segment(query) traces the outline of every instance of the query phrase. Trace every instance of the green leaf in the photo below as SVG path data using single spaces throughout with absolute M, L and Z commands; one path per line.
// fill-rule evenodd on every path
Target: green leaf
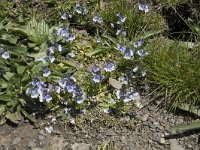
M 31 70 L 32 74 L 34 75 L 39 73 L 45 65 L 41 62 L 37 63 L 39 64 L 35 64 Z
M 157 30 L 153 31 L 150 31 L 138 36 L 138 39 L 144 39 L 148 38 L 152 36 L 154 36 L 163 32 L 165 31 L 162 29 L 159 30 L 155 31 Z
M 106 47 L 102 47 L 104 48 L 98 48 L 91 52 L 87 54 L 85 55 L 89 57 L 96 55 L 101 54 L 108 51 L 109 49 Z
M 196 121 L 195 121 L 188 125 L 178 125 L 171 128 L 172 131 L 175 132 L 185 131 L 197 129 L 200 129 L 200 120 Z
M 9 72 L 5 72 L 7 73 L 3 75 L 4 78 L 9 81 L 14 75 L 14 73 Z
M 11 113 L 8 111 L 5 116 L 5 117 L 11 121 L 12 122 L 16 124 L 18 124 L 21 119 L 22 116 L 21 115 L 20 111 L 16 111 L 15 113 Z
M 2 116 L 2 115 L 5 111 L 6 110 L 5 105 L 0 105 L 0 116 Z
M 24 82 L 25 82 L 29 81 L 30 77 L 30 73 L 26 71 L 21 81 Z
M 19 74 L 23 74 L 26 68 L 26 66 L 22 66 L 17 64 L 17 73 Z
M 6 121 L 5 117 L 0 117 L 0 126 L 3 125 Z
M 32 122 L 35 123 L 37 123 L 37 120 L 30 115 L 24 110 L 22 108 L 21 112 L 22 110 L 22 114 Z
M 4 95 L 0 95 L 0 101 L 4 101 L 7 102 L 12 101 L 11 96 L 12 95 L 5 94 Z

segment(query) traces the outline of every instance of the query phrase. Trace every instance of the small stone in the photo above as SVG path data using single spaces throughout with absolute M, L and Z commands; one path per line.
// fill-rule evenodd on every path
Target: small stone
M 72 150 L 89 150 L 90 148 L 90 144 L 82 143 L 74 143 L 71 147 Z
M 44 136 L 40 135 L 38 137 L 39 141 L 42 141 L 46 138 Z
M 175 139 L 171 139 L 169 140 L 170 144 L 170 149 L 173 150 L 184 150 L 184 148 L 182 148 L 181 144 L 180 146 L 177 140 Z
M 149 113 L 148 113 L 144 115 L 143 116 L 141 119 L 143 121 L 147 121 L 147 120 L 149 117 Z
M 191 149 L 194 147 L 190 144 L 188 144 L 187 147 Z
M 52 131 L 53 134 L 60 135 L 61 134 L 59 130 L 56 129 Z
M 20 143 L 21 139 L 21 137 L 17 137 L 13 140 L 12 145 L 16 145 Z
M 161 137 L 160 133 L 153 133 L 153 135 L 152 140 L 158 142 L 160 142 Z
M 106 130 L 106 135 L 109 136 L 114 136 L 115 134 L 112 130 L 108 130 L 107 132 Z
M 37 146 L 38 145 L 34 142 L 36 141 L 30 141 L 28 144 L 29 149 L 30 148 L 33 148 Z
M 160 141 L 161 144 L 165 144 L 165 138 L 161 138 Z

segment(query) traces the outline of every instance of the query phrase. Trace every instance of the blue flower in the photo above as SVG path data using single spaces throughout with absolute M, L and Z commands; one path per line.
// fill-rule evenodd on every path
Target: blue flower
M 92 72 L 95 74 L 100 72 L 100 68 L 96 66 L 93 66 L 92 68 Z
M 98 44 L 102 43 L 102 40 L 100 36 L 98 36 L 97 39 L 97 41 L 96 41 Z
M 72 16 L 67 10 L 66 12 L 62 14 L 61 19 L 66 20 L 67 18 L 71 18 Z
M 101 75 L 97 75 L 99 74 L 95 75 L 94 74 L 93 81 L 96 83 L 100 83 L 101 81 Z
M 147 4 L 143 3 L 140 3 L 138 6 L 139 10 L 146 12 L 145 13 L 149 12 L 149 8 Z
M 83 103 L 85 99 L 84 98 L 79 96 L 78 98 L 77 96 L 77 103 L 79 104 Z
M 107 63 L 104 67 L 104 70 L 107 72 L 111 72 L 115 70 L 116 68 L 116 64 L 112 62 Z
M 3 51 L 2 58 L 7 59 L 11 56 L 10 55 L 9 52 L 5 51 L 4 53 Z
M 58 93 L 59 95 L 61 88 L 60 90 L 60 86 L 55 86 L 54 88 L 57 94 Z
M 114 23 L 110 23 L 110 24 L 112 28 L 116 27 L 114 25 Z
M 52 55 L 47 56 L 49 57 L 49 61 L 52 63 L 55 61 L 55 57 Z
M 44 68 L 43 71 L 43 75 L 44 77 L 48 77 L 51 73 L 51 72 L 48 68 Z
M 141 57 L 147 56 L 149 53 L 144 51 L 144 49 L 141 49 L 137 51 L 137 54 Z
M 123 101 L 126 103 L 131 102 L 131 101 L 136 99 L 136 97 L 139 97 L 139 93 L 138 92 L 134 92 L 132 93 L 128 93 L 126 97 Z
M 120 44 L 118 46 L 118 50 L 123 53 L 125 52 L 126 48 L 124 45 Z
M 66 79 L 62 79 L 59 81 L 59 85 L 63 88 L 65 88 L 67 82 Z
M 66 88 L 69 93 L 73 93 L 75 88 L 75 86 L 73 85 L 67 85 Z
M 82 14 L 82 6 L 81 8 L 80 4 L 76 4 L 75 12 L 79 13 L 77 14 Z
M 138 40 L 138 41 L 134 43 L 134 47 L 136 48 L 140 47 L 144 44 L 144 40 Z
M 99 23 L 99 24 L 103 23 L 103 19 L 99 16 L 97 15 L 93 17 L 93 22 L 95 23 Z
M 81 14 L 86 15 L 88 12 L 87 8 L 83 6 L 80 6 L 80 4 L 76 4 L 75 12 L 78 14 Z
M 123 36 L 126 36 L 127 35 L 126 31 L 122 29 L 118 29 L 116 33 L 117 37 L 118 36 L 122 33 Z
M 62 45 L 58 44 L 57 47 L 58 51 L 61 52 L 63 51 Z
M 132 49 L 131 49 L 128 47 L 127 47 L 124 53 L 124 58 L 127 59 L 127 60 L 132 58 L 134 54 Z
M 117 22 L 117 24 L 121 24 L 120 25 L 124 23 L 126 21 L 126 17 L 120 13 L 117 14 L 117 15 L 119 18 Z

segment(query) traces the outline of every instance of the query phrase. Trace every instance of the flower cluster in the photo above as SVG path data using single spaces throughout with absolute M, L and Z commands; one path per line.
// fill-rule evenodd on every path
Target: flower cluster
M 50 85 L 41 81 L 37 78 L 33 79 L 29 87 L 28 89 L 27 87 L 26 94 L 31 96 L 31 98 L 39 98 L 39 101 L 42 102 L 47 101 L 45 102 L 50 102 L 52 99 Z
M 96 83 L 100 83 L 105 77 L 106 76 L 101 75 L 100 68 L 97 66 L 93 66 L 92 70 L 93 78 L 92 80 Z
M 56 34 L 58 35 L 56 36 L 62 36 L 66 42 L 70 42 L 70 43 L 74 41 L 75 39 L 75 37 L 71 30 L 70 30 L 67 28 L 63 26 L 64 27 L 61 27 L 58 29 Z
M 76 85 L 76 79 L 72 76 L 70 76 L 66 75 L 66 77 L 61 79 L 59 82 L 59 87 L 57 86 L 55 90 L 60 93 L 61 90 L 63 94 L 68 93 L 70 93 L 71 94 L 73 99 L 76 99 L 77 103 L 80 104 L 84 101 L 86 96 L 85 93 L 77 83 Z
M 75 11 L 77 14 L 82 15 L 86 15 L 88 12 L 87 8 L 84 6 L 79 5 L 81 4 L 76 4 Z

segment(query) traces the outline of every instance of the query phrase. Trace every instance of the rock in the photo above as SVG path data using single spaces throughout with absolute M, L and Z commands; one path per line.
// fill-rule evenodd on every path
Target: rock
M 12 145 L 16 145 L 20 143 L 21 139 L 21 137 L 17 137 L 13 140 Z
M 191 149 L 194 147 L 190 144 L 188 144 L 187 147 Z
M 173 150 L 184 150 L 184 148 L 180 145 L 179 145 L 177 140 L 175 139 L 171 139 L 169 140 L 170 144 L 170 149 Z
M 147 121 L 147 120 L 149 117 L 149 113 L 148 113 L 144 115 L 143 115 L 141 119 L 143 121 Z
M 61 134 L 59 130 L 57 129 L 56 129 L 52 131 L 53 134 L 60 135 Z
M 74 143 L 71 147 L 72 150 L 89 150 L 90 148 L 90 144 L 82 143 Z
M 165 138 L 161 138 L 160 140 L 160 144 L 165 144 Z
M 37 146 L 37 143 L 36 145 L 35 140 L 33 140 L 29 142 L 28 145 L 29 148 L 33 148 Z
M 153 135 L 152 140 L 158 142 L 160 142 L 161 136 L 161 134 L 156 132 L 157 133 L 153 133 Z
M 40 135 L 39 134 L 38 139 L 40 141 L 42 141 L 46 138 L 44 136 Z
M 115 134 L 112 130 L 108 130 L 108 132 L 107 130 L 105 134 L 108 136 L 114 136 Z

